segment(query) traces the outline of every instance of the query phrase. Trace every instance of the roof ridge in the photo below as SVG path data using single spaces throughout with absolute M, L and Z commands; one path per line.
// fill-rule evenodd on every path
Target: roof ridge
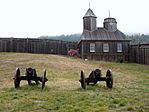
M 131 40 L 127 38 L 126 35 L 119 30 L 117 28 L 117 30 L 113 32 L 109 32 L 107 31 L 103 28 L 99 29 L 98 29 L 92 32 L 88 31 L 89 30 L 84 30 L 81 36 L 81 40 L 91 40 L 106 41 L 129 41 Z
M 89 16 L 96 17 L 97 18 L 93 11 L 92 11 L 90 7 L 85 14 L 84 17 L 91 17 Z

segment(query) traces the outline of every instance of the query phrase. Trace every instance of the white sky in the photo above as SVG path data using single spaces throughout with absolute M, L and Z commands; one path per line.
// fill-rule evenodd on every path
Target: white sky
M 0 0 L 0 37 L 11 37 L 24 38 L 28 37 L 30 38 L 34 38 L 38 37 L 42 35 L 47 35 L 51 36 L 64 34 L 67 35 L 67 34 L 82 33 L 83 29 L 83 19 L 82 19 L 89 7 L 89 3 L 90 1 L 90 6 L 93 11 L 97 17 L 97 25 L 98 27 L 102 27 L 104 18 L 108 17 L 108 13 L 110 8 L 111 16 L 112 17 L 116 18 L 118 25 L 118 29 L 125 33 L 140 33 L 149 34 L 149 0 Z

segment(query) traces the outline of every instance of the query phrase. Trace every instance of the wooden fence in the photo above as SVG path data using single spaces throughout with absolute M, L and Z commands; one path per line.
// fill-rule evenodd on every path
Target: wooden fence
M 41 39 L 25 38 L 0 38 L 0 52 L 18 52 L 35 53 L 45 53 L 54 54 L 67 55 L 68 50 L 71 49 L 76 49 L 77 47 L 77 43 L 73 42 L 69 42 L 57 40 L 45 39 Z
M 137 45 L 131 45 L 130 47 L 129 62 L 131 62 L 143 64 L 149 64 L 149 44 L 141 44 Z

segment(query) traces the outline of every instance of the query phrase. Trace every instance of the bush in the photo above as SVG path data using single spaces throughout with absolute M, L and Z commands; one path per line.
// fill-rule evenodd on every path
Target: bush
M 119 57 L 116 61 L 116 62 L 121 63 L 125 62 L 124 61 L 122 57 Z

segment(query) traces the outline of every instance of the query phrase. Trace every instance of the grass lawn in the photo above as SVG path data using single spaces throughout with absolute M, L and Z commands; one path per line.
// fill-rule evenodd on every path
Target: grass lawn
M 11 111 L 12 112 L 28 112 L 32 111 L 39 112 L 58 112 L 56 111 L 65 112 L 111 112 L 124 112 L 128 111 L 135 112 L 149 112 L 149 66 L 147 65 L 132 64 L 124 63 L 120 63 L 97 61 L 82 61 L 84 60 L 74 58 L 61 56 L 45 54 L 36 54 L 14 53 L 0 53 L 0 111 L 7 112 Z M 44 89 L 45 90 L 41 90 L 41 85 L 28 86 L 27 81 L 22 81 L 19 89 L 14 89 L 13 77 L 16 67 L 19 67 L 21 70 L 21 74 L 24 75 L 25 73 L 25 68 L 30 67 L 36 68 L 38 76 L 41 76 L 42 70 L 46 67 L 48 80 Z M 78 80 L 80 79 L 80 70 L 84 70 L 87 77 L 92 70 L 98 68 L 100 68 L 104 77 L 108 68 L 112 69 L 113 74 L 114 78 L 114 82 L 113 89 L 107 89 L 105 82 L 99 82 L 94 86 L 87 86 L 86 90 L 82 89 Z

